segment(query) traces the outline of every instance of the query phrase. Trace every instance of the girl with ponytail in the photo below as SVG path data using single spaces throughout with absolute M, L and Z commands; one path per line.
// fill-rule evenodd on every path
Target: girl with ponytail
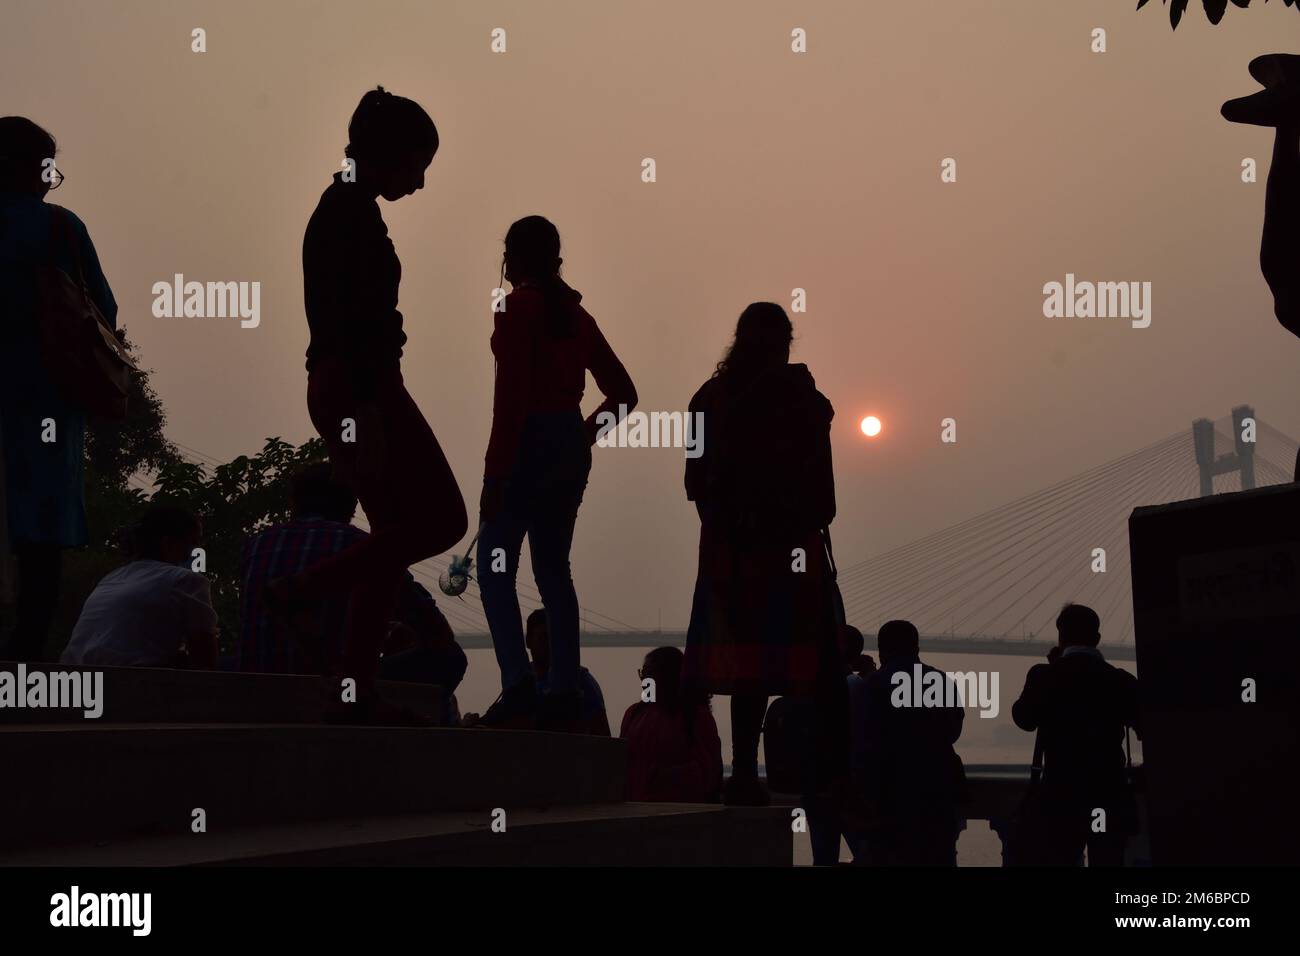
M 482 718 L 488 726 L 540 726 L 552 729 L 572 728 L 583 713 L 579 687 L 578 603 L 568 561 L 578 511 L 587 482 L 600 416 L 609 412 L 619 419 L 637 404 L 637 394 L 630 376 L 581 302 L 582 296 L 560 277 L 560 237 L 554 225 L 539 215 L 515 221 L 506 235 L 502 275 L 513 287 L 495 321 L 490 345 L 497 364 L 492 427 L 485 461 L 478 557 L 480 593 L 502 675 L 502 695 Z M 515 582 L 523 537 L 528 536 L 534 575 L 546 612 L 551 642 L 551 662 L 547 693 L 540 697 L 527 656 Z M 585 420 L 580 408 L 588 370 L 606 398 Z M 500 548 L 506 556 L 506 571 L 493 570 L 493 552 Z
M 379 88 L 365 93 L 350 121 L 345 155 L 351 161 L 324 192 L 306 230 L 303 248 L 305 304 L 309 328 L 307 404 L 312 423 L 327 445 L 336 476 L 354 487 L 371 529 L 370 535 L 294 577 L 273 581 L 266 591 L 273 610 L 292 621 L 329 593 L 349 593 L 345 646 L 340 677 L 357 681 L 358 703 L 335 707 L 331 718 L 346 722 L 408 721 L 411 716 L 381 705 L 373 693 L 381 646 L 407 566 L 450 549 L 467 531 L 466 509 L 449 465 L 431 429 L 405 387 L 399 361 L 407 338 L 397 306 L 401 266 L 380 211 L 378 197 L 395 202 L 424 188 L 424 174 L 440 144 L 435 124 L 419 104 Z

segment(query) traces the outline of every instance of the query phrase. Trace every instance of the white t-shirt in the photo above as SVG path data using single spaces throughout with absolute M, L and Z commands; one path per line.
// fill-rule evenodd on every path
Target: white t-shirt
M 87 599 L 61 658 L 63 663 L 111 666 L 171 666 L 181 644 L 192 641 L 197 634 L 216 634 L 219 620 L 212 606 L 209 582 L 203 575 L 172 564 L 147 559 L 134 561 L 106 575 Z

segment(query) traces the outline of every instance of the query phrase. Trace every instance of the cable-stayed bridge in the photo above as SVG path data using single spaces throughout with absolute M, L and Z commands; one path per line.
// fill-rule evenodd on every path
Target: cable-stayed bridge
M 1133 631 L 1127 520 L 1133 508 L 1199 497 L 1203 482 L 1192 431 L 1180 432 L 911 543 L 849 566 L 841 565 L 839 577 L 848 619 L 866 633 L 874 633 L 884 621 L 901 616 L 913 621 L 923 634 L 977 642 L 1055 641 L 1054 617 L 1067 600 L 1087 604 L 1099 612 L 1105 645 L 1132 645 Z M 1291 482 L 1298 442 L 1266 423 L 1257 421 L 1252 452 L 1254 487 Z M 1232 419 L 1212 423 L 1216 449 L 1238 448 Z M 1242 471 L 1233 469 L 1210 479 L 1214 494 L 1242 490 Z M 1104 573 L 1101 567 L 1095 548 L 1104 551 Z
M 1070 600 L 1092 606 L 1102 618 L 1103 643 L 1113 657 L 1131 657 L 1133 634 L 1127 519 L 1135 507 L 1199 497 L 1207 487 L 1218 493 L 1241 490 L 1243 478 L 1255 487 L 1291 482 L 1298 442 L 1257 418 L 1246 470 L 1220 455 L 1219 470 L 1198 466 L 1198 447 L 1212 431 L 1215 449 L 1240 449 L 1240 422 L 1227 417 L 1172 435 L 910 543 L 849 565 L 840 560 L 839 579 L 848 621 L 861 629 L 870 644 L 880 625 L 892 618 L 907 618 L 917 625 L 927 649 L 979 653 L 1023 653 L 1055 642 L 1054 620 L 1062 604 Z M 441 556 L 412 567 L 412 573 L 434 593 L 465 647 L 491 646 L 476 586 L 468 588 L 462 600 L 441 596 L 437 582 L 450 560 Z M 684 643 L 684 632 L 641 629 L 586 606 L 582 610 L 583 641 L 592 646 L 644 647 Z M 521 610 L 526 614 L 541 604 L 540 597 L 523 572 L 518 580 Z M 212 468 L 218 460 L 177 443 L 184 456 Z M 1199 453 L 1202 464 L 1215 458 L 1203 447 Z M 1097 549 L 1104 551 L 1104 572 Z

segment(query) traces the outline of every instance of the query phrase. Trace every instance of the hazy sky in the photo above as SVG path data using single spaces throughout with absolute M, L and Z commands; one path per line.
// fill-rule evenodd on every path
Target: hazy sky
M 1277 324 L 1256 262 L 1271 133 L 1222 121 L 1218 104 L 1255 88 L 1245 66 L 1256 53 L 1297 48 L 1300 15 L 1277 2 L 1230 10 L 1217 28 L 1194 8 L 1174 34 L 1157 4 L 1135 13 L 1133 0 L 991 0 L 743 2 L 189 2 L 5 0 L 0 46 L 3 113 L 26 114 L 55 133 L 68 183 L 53 197 L 82 216 L 169 416 L 169 437 L 222 460 L 257 450 L 266 436 L 307 439 L 300 249 L 307 218 L 342 157 L 347 121 L 363 91 L 379 83 L 426 106 L 443 137 L 424 192 L 382 208 L 404 268 L 405 379 L 445 448 L 473 510 L 491 416 L 490 291 L 497 283 L 501 238 L 513 218 L 541 212 L 561 229 L 566 273 L 633 374 L 645 410 L 681 410 L 720 356 L 744 304 L 807 289 L 808 313 L 796 315 L 796 352 L 836 407 L 837 555 L 848 565 L 1249 402 L 1273 425 L 1300 436 L 1300 344 Z M 696 518 L 681 489 L 681 451 L 657 449 L 598 449 L 572 562 L 582 604 L 639 626 L 684 626 L 695 569 Z M 244 330 L 235 319 L 154 319 L 151 286 L 180 272 L 188 279 L 262 282 L 261 326 Z M 1152 282 L 1152 322 L 1044 318 L 1042 286 L 1070 272 L 1085 280 Z M 885 420 L 883 436 L 868 443 L 856 429 L 868 412 Z M 958 420 L 957 444 L 939 443 L 942 418 Z M 1259 160 L 1259 183 L 1241 182 L 1242 158 Z M 942 158 L 957 159 L 957 183 L 940 183 Z M 190 52 L 192 28 L 207 30 L 208 53 Z M 492 28 L 507 30 L 508 53 L 490 52 Z M 790 52 L 792 28 L 807 30 L 808 53 Z M 1108 52 L 1090 52 L 1092 28 L 1107 29 Z M 656 159 L 658 182 L 641 182 L 642 158 Z

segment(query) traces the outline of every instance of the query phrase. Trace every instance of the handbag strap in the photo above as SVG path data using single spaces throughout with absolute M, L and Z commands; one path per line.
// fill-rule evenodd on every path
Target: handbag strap
M 1036 786 L 1040 781 L 1043 774 L 1043 763 L 1044 751 L 1042 739 L 1042 733 L 1041 728 L 1036 732 L 1035 739 L 1034 750 L 1030 770 L 1030 782 L 1031 786 Z
M 835 618 L 837 625 L 848 625 L 847 612 L 838 582 L 838 573 L 833 553 L 831 538 L 828 526 L 823 526 L 820 531 L 824 544 L 826 557 L 829 567 L 829 589 Z
M 838 574 L 834 556 L 829 526 L 823 526 L 821 533 L 824 539 L 832 579 L 837 580 Z

